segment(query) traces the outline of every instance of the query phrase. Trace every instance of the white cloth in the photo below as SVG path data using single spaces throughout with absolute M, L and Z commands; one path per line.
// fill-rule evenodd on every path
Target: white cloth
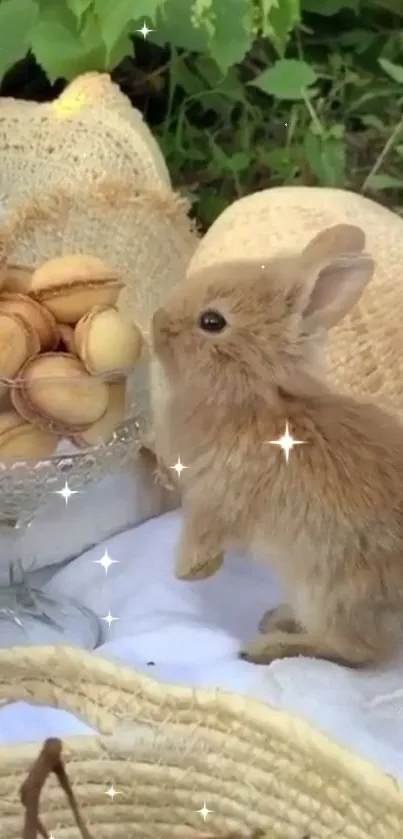
M 100 543 L 113 535 L 161 513 L 164 508 L 163 491 L 155 482 L 150 470 L 141 460 L 137 460 L 130 471 L 108 476 L 97 483 L 89 486 L 87 490 L 71 496 L 66 507 L 60 496 L 50 494 L 49 499 L 34 518 L 30 526 L 21 530 L 21 553 L 25 572 L 60 564 L 79 555 L 92 546 Z M 8 581 L 9 557 L 13 555 L 12 547 L 7 547 L 7 538 L 1 533 L 0 583 Z M 60 490 L 65 486 L 65 479 L 61 473 Z
M 403 782 L 403 664 L 380 671 L 357 673 L 327 662 L 300 658 L 275 662 L 269 666 L 255 666 L 237 659 L 237 651 L 241 643 L 256 634 L 258 621 L 265 610 L 279 601 L 280 592 L 269 570 L 264 566 L 240 556 L 227 557 L 222 569 L 211 579 L 202 582 L 184 583 L 173 578 L 173 554 L 179 531 L 180 512 L 166 514 L 112 538 L 57 571 L 47 587 L 49 593 L 69 594 L 92 608 L 102 617 L 110 612 L 117 619 L 108 630 L 106 623 L 103 643 L 94 654 L 116 659 L 163 681 L 204 687 L 214 686 L 248 695 L 303 716 L 335 740 L 348 746 Z M 89 728 L 73 716 L 63 711 L 15 703 L 0 709 L 0 743 L 8 743 L 90 732 Z M 95 561 L 101 558 L 106 548 L 110 557 L 119 563 L 110 566 L 107 575 Z

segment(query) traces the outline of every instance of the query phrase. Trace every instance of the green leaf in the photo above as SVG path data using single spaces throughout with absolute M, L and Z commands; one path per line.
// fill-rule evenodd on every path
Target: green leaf
M 328 135 L 335 139 L 340 140 L 345 137 L 346 130 L 346 126 L 341 123 L 335 123 L 328 129 Z
M 320 184 L 326 186 L 337 186 L 341 184 L 344 178 L 346 160 L 345 147 L 343 143 L 336 139 L 322 137 L 307 131 L 304 138 L 304 148 L 306 159 L 310 169 L 317 179 Z
M 123 33 L 115 42 L 109 51 L 103 41 L 101 29 L 98 19 L 93 12 L 86 15 L 85 24 L 80 30 L 80 37 L 83 47 L 84 54 L 87 56 L 87 61 L 91 61 L 94 65 L 87 69 L 98 69 L 98 65 L 102 70 L 112 70 L 126 55 L 133 55 L 133 44 L 127 33 Z
M 324 142 L 322 154 L 323 180 L 324 185 L 333 187 L 342 186 L 345 181 L 346 159 L 346 148 L 344 143 L 336 139 L 329 138 Z
M 44 22 L 55 22 L 60 23 L 64 26 L 73 31 L 78 31 L 78 25 L 77 18 L 71 10 L 65 3 L 55 5 L 54 0 L 39 0 L 39 11 L 37 19 L 37 24 Z
M 386 59 L 380 58 L 379 63 L 382 68 L 387 75 L 399 84 L 403 84 L 403 66 L 396 64 Z
M 71 79 L 80 74 L 92 70 L 103 71 L 106 67 L 106 55 L 99 30 L 94 19 L 89 19 L 81 34 L 76 28 L 54 20 L 43 20 L 38 23 L 32 35 L 32 49 L 38 62 L 45 71 L 52 82 L 59 78 Z
M 200 151 L 196 147 L 192 146 L 188 146 L 186 149 L 186 161 L 194 161 L 198 163 L 205 164 L 206 157 L 204 152 Z
M 5 72 L 26 55 L 29 49 L 31 33 L 35 25 L 38 13 L 38 8 L 35 0 L 1 0 L 0 5 L 0 79 L 4 76 Z
M 246 99 L 244 86 L 239 77 L 238 71 L 236 67 L 231 67 L 224 76 L 222 72 L 215 61 L 207 56 L 201 55 L 195 59 L 195 66 L 200 76 L 204 83 L 203 86 L 204 90 L 209 89 L 213 89 L 217 94 L 221 94 L 236 102 L 240 102 L 244 103 Z M 223 101 L 221 96 L 221 103 Z
M 359 8 L 359 0 L 304 0 L 304 12 L 311 12 L 325 16 L 332 16 L 344 10 L 350 10 L 358 12 Z
M 348 47 L 352 47 L 360 54 L 364 52 L 377 42 L 379 37 L 377 33 L 373 31 L 361 29 L 355 29 L 348 32 L 342 32 L 338 37 L 338 42 L 344 46 Z
M 403 180 L 393 176 L 386 174 L 373 174 L 368 180 L 366 184 L 367 189 L 374 191 L 380 191 L 390 189 L 401 189 L 403 186 Z
M 32 35 L 32 48 L 37 59 L 52 81 L 60 77 L 69 79 L 82 72 L 89 70 L 112 70 L 125 56 L 133 54 L 133 44 L 127 33 L 123 33 L 115 41 L 108 51 L 105 45 L 99 20 L 90 6 L 79 18 L 68 5 L 56 4 L 51 0 L 41 0 L 39 19 Z M 79 0 L 74 0 L 77 12 Z M 80 0 L 82 10 L 84 7 L 84 0 Z
M 228 205 L 228 197 L 221 195 L 215 190 L 207 187 L 200 190 L 197 197 L 198 199 L 198 216 L 202 219 L 209 227 L 215 220 L 225 209 Z
M 84 13 L 92 6 L 92 0 L 66 0 L 66 4 L 69 9 L 77 18 L 81 18 Z
M 228 171 L 229 167 L 229 159 L 227 155 L 223 149 L 217 144 L 211 136 L 208 137 L 211 152 L 212 156 L 212 161 L 220 172 Z
M 272 177 L 275 173 L 281 176 L 283 180 L 286 180 L 289 176 L 297 168 L 292 149 L 284 148 L 274 148 L 268 150 L 264 148 L 258 148 L 257 157 L 259 163 L 270 170 L 270 177 Z
M 188 97 L 196 96 L 206 90 L 206 84 L 197 72 L 192 72 L 188 65 L 184 56 L 175 56 L 175 58 L 171 58 L 170 69 L 171 79 L 174 80 L 175 84 L 183 90 Z M 198 69 L 196 64 L 196 70 Z
M 161 46 L 168 44 L 174 47 L 188 51 L 208 54 L 209 50 L 209 36 L 206 28 L 203 27 L 197 28 L 192 24 L 189 7 L 189 0 L 166 0 L 163 6 L 158 8 L 155 25 L 155 32 L 148 36 L 148 40 Z
M 230 67 L 241 62 L 251 47 L 254 39 L 253 32 L 244 25 L 250 10 L 250 0 L 231 0 L 231 7 L 223 0 L 216 0 L 213 6 L 214 20 L 214 33 L 209 40 L 208 51 L 224 74 Z
M 385 122 L 381 118 L 374 114 L 364 114 L 360 116 L 360 120 L 365 127 L 374 129 L 382 134 L 385 129 Z
M 250 168 L 251 164 L 251 157 L 246 152 L 241 151 L 235 152 L 232 156 L 228 158 L 227 165 L 231 172 L 237 174 L 242 172 Z
M 300 0 L 262 0 L 262 33 L 268 37 L 281 57 L 283 56 L 291 33 L 295 27 L 300 21 Z
M 157 11 L 163 4 L 164 0 L 93 0 L 93 11 L 98 20 L 102 36 L 108 55 L 112 52 L 115 46 L 122 38 L 134 32 L 136 24 L 140 28 L 145 21 L 149 29 L 156 28 L 156 19 Z
M 109 72 L 119 65 L 124 58 L 134 56 L 134 49 L 132 40 L 127 33 L 123 33 L 110 50 L 105 49 L 106 55 L 104 69 Z
M 297 100 L 302 99 L 312 94 L 311 86 L 317 81 L 317 74 L 310 65 L 303 61 L 294 59 L 280 59 L 270 68 L 265 71 L 251 82 L 249 84 L 279 99 Z

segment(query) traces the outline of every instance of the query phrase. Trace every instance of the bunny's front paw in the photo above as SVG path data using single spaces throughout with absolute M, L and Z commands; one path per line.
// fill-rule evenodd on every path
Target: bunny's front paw
M 215 555 L 211 555 L 195 550 L 187 552 L 181 550 L 178 554 L 174 572 L 176 578 L 184 581 L 201 580 L 206 579 L 212 576 L 219 570 L 223 563 L 224 557 L 223 553 L 219 553 Z
M 200 513 L 199 510 L 188 512 L 184 519 L 174 572 L 177 579 L 188 581 L 195 580 L 202 580 L 212 576 L 220 569 L 224 560 L 224 553 L 222 549 L 222 539 L 219 532 L 213 527 L 214 518 L 210 511 Z

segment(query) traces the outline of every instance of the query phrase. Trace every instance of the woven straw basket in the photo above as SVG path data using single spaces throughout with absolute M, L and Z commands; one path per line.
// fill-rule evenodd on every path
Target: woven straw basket
M 99 736 L 80 736 L 63 741 L 67 768 L 84 820 L 95 839 L 160 839 L 166 837 L 224 836 L 235 829 L 247 837 L 257 827 L 270 839 L 400 839 L 403 834 L 403 796 L 396 783 L 315 731 L 302 721 L 244 698 L 213 691 L 165 686 L 96 656 L 64 648 L 39 648 L 1 653 L 0 700 L 14 698 L 54 706 L 73 712 L 99 732 Z M 0 834 L 3 839 L 21 839 L 22 813 L 18 790 L 39 750 L 37 744 L 0 749 Z M 41 820 L 56 839 L 79 839 L 65 800 L 55 783 L 50 782 L 42 795 Z M 204 805 L 211 811 L 204 825 L 199 812 Z M 112 802 L 106 793 L 112 785 L 117 794 Z

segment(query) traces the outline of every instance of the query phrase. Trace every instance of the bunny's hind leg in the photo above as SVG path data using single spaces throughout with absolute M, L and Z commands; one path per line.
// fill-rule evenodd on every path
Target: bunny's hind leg
M 324 659 L 351 668 L 362 668 L 374 666 L 385 662 L 393 656 L 397 646 L 396 622 L 389 610 L 380 610 L 367 603 L 362 604 L 356 603 L 350 613 L 342 606 L 331 614 L 327 613 L 322 630 L 316 626 L 314 631 L 305 628 L 297 634 L 274 629 L 258 637 L 238 653 L 240 658 L 258 664 L 267 664 L 278 659 L 300 656 Z
M 334 643 L 334 639 L 326 639 L 321 635 L 313 635 L 303 631 L 297 634 L 293 634 L 278 630 L 261 635 L 240 651 L 239 658 L 257 664 L 268 664 L 275 660 L 301 656 L 313 658 L 321 658 L 346 667 L 355 668 L 361 668 L 368 667 L 377 663 L 378 656 L 364 646 L 360 648 L 353 645 L 346 649 L 346 645 Z M 379 657 L 382 662 L 383 655 Z

